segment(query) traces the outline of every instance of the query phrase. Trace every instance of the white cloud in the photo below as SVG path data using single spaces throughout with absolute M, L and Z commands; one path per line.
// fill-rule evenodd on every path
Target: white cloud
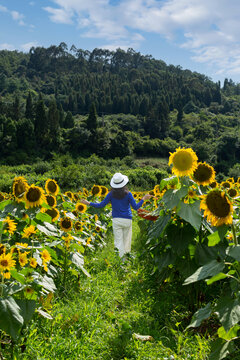
M 24 17 L 25 16 L 17 11 L 10 11 L 11 17 L 12 15 L 13 20 L 17 21 L 19 25 L 25 25 L 24 20 L 23 22 Z
M 2 43 L 1 45 L 0 43 L 0 50 L 14 50 L 14 46 L 11 44 L 6 43 Z
M 39 45 L 37 41 L 32 41 L 34 42 L 30 42 L 23 44 L 20 46 L 21 48 L 24 52 L 28 52 L 31 48 L 32 47 L 37 47 Z
M 164 37 L 178 46 L 191 52 L 193 61 L 208 64 L 214 68 L 216 73 L 225 72 L 231 74 L 239 74 L 240 60 L 240 42 L 239 38 L 240 28 L 239 18 L 240 14 L 240 0 L 234 0 L 141 0 L 120 0 L 112 5 L 110 0 L 52 0 L 56 6 L 44 8 L 49 14 L 51 20 L 58 23 L 73 24 L 81 31 L 81 36 L 103 39 L 105 43 L 102 47 L 111 48 L 139 47 L 144 40 L 142 32 L 153 33 Z
M 0 6 L 0 12 L 7 12 L 8 11 L 7 8 L 1 5 Z

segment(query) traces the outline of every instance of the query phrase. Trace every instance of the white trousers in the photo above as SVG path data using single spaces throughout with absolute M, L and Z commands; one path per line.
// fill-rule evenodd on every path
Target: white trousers
M 130 252 L 131 250 L 132 229 L 132 221 L 131 219 L 119 218 L 113 218 L 112 220 L 114 239 L 114 247 L 118 249 L 119 253 L 120 258 L 121 257 L 126 253 Z

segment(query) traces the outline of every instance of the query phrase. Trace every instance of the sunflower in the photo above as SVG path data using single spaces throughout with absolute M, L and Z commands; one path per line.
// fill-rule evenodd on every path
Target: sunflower
M 45 189 L 47 193 L 47 194 L 55 196 L 59 193 L 59 187 L 56 181 L 52 179 L 48 179 L 45 184 Z
M 97 185 L 93 185 L 93 187 L 91 189 L 91 194 L 94 196 L 101 196 L 101 187 Z
M 29 262 L 31 267 L 36 268 L 37 267 L 37 263 L 36 259 L 32 257 L 33 258 L 30 258 Z
M 56 198 L 54 195 L 48 195 L 50 194 L 46 195 L 46 201 L 49 206 L 54 207 L 55 207 L 57 203 Z
M 231 183 L 227 181 L 222 181 L 224 182 L 221 182 L 220 186 L 225 189 L 230 189 L 231 185 Z
M 87 197 L 89 195 L 89 191 L 85 188 L 83 188 L 82 194 Z
M 29 237 L 37 232 L 37 228 L 36 230 L 34 225 L 30 225 L 29 227 L 25 227 L 23 230 L 23 233 L 22 238 L 29 238 Z
M 97 214 L 94 214 L 94 221 L 97 222 L 98 220 L 99 219 Z
M 49 254 L 48 250 L 44 249 L 40 254 L 41 254 L 41 259 L 42 257 L 43 262 L 47 263 L 50 262 L 51 258 L 50 254 Z
M 100 226 L 97 225 L 95 228 L 95 231 L 99 233 L 101 230 Z
M 87 209 L 87 205 L 86 205 L 82 203 L 79 203 L 79 201 L 76 205 L 75 209 L 77 209 L 75 210 L 81 213 L 85 213 Z
M 59 209 L 53 208 L 49 209 L 46 209 L 44 212 L 50 216 L 51 216 L 52 220 L 53 221 L 59 220 L 58 219 L 60 215 L 59 211 L 57 210 Z
M 4 228 L 4 232 L 8 232 L 11 236 L 15 232 L 17 227 L 15 222 L 13 221 L 15 220 L 11 220 L 9 216 L 7 217 L 5 217 L 7 218 L 3 220 L 4 225 L 5 224 Z
M 23 197 L 29 186 L 27 183 L 27 180 L 23 177 L 19 176 L 21 177 L 18 177 L 14 178 L 13 185 L 13 194 L 17 202 L 21 202 L 23 199 Z
M 160 185 L 158 184 L 156 185 L 155 186 L 153 190 L 154 194 L 154 196 L 155 196 L 159 194 L 160 194 Z
M 5 198 L 4 194 L 0 192 L 0 202 L 2 202 Z
M 10 253 L 6 254 L 5 251 L 0 255 L 0 272 L 4 277 L 9 279 L 10 277 L 10 270 L 15 267 L 16 263 L 16 261 L 12 259 L 12 254 Z
M 76 221 L 74 225 L 75 230 L 80 232 L 81 230 L 82 232 L 83 228 L 82 222 L 78 221 Z
M 101 186 L 101 196 L 106 196 L 108 193 L 108 188 L 104 186 Z
M 28 295 L 32 295 L 34 293 L 34 289 L 28 286 L 24 289 L 24 292 Z
M 233 177 L 229 177 L 231 178 L 227 178 L 226 181 L 232 183 L 234 183 L 235 182 Z
M 192 174 L 197 167 L 197 164 L 198 158 L 195 152 L 190 148 L 182 148 L 178 147 L 174 153 L 169 153 L 171 154 L 169 158 L 169 167 L 172 163 L 172 166 L 173 164 L 172 171 L 176 176 L 187 176 Z
M 72 213 L 75 217 L 78 217 L 78 212 L 75 210 L 73 210 Z
M 232 187 L 227 191 L 227 192 L 230 197 L 234 198 L 238 196 L 238 192 L 236 188 Z
M 67 191 L 66 193 L 65 191 L 65 195 L 71 200 L 73 199 L 73 193 L 71 191 Z
M 63 231 L 68 232 L 66 231 L 71 231 L 73 224 L 71 219 L 67 217 L 65 217 L 61 219 L 60 222 L 60 227 Z
M 66 236 L 63 236 L 62 239 L 63 239 L 65 243 L 65 247 L 68 248 L 69 248 L 71 241 L 71 240 L 74 238 L 70 235 Z
M 233 206 L 232 204 L 225 194 L 225 193 L 218 189 L 213 189 L 215 190 L 211 190 L 208 194 L 204 195 L 202 200 L 200 204 L 200 208 L 204 210 L 204 216 L 208 218 L 207 219 L 212 225 L 217 227 L 222 225 L 225 224 L 232 224 L 232 220 Z
M 46 202 L 46 199 L 44 194 L 44 190 L 40 187 L 33 185 L 31 185 L 27 190 L 24 195 L 24 200 L 26 204 L 26 207 L 27 209 L 33 207 L 39 206 L 44 202 Z
M 208 185 L 210 186 L 210 187 L 214 189 L 215 188 L 219 185 L 218 184 L 216 181 L 214 181 Z
M 79 199 L 79 194 L 75 193 L 73 193 L 73 199 L 76 201 L 80 200 Z
M 199 185 L 203 185 L 203 186 L 211 184 L 215 179 L 215 171 L 212 166 L 211 166 L 204 162 L 200 162 L 197 164 L 197 168 L 194 171 L 192 175 L 192 179 Z
M 28 261 L 27 256 L 28 252 L 24 252 L 24 253 L 19 252 L 18 260 L 20 265 L 23 267 L 28 263 Z

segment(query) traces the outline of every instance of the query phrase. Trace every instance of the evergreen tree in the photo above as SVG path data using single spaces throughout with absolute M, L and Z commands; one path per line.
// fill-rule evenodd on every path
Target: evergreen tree
M 12 114 L 12 118 L 17 121 L 20 119 L 20 101 L 18 96 L 15 96 L 14 102 L 13 105 Z
M 69 111 L 68 111 L 64 120 L 63 127 L 67 129 L 73 128 L 74 126 L 74 121 L 72 113 Z
M 45 107 L 41 93 L 40 92 L 39 97 L 36 106 L 35 120 L 34 129 L 36 141 L 39 146 L 44 145 L 46 142 L 49 128 L 48 127 L 48 122 Z
M 32 120 L 33 122 L 34 118 L 34 109 L 33 105 L 31 92 L 29 90 L 28 96 L 26 101 L 25 116 L 26 118 Z

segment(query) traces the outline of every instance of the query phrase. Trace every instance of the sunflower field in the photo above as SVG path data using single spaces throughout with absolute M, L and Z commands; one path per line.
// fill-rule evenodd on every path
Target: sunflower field
M 169 163 L 173 175 L 163 180 L 149 191 L 139 192 L 131 191 L 137 201 L 146 193 L 153 195 L 133 217 L 138 223 L 144 243 L 144 250 L 153 274 L 157 274 L 163 286 L 170 283 L 179 284 L 184 287 L 186 301 L 194 314 L 187 328 L 195 330 L 207 323 L 214 324 L 215 333 L 210 360 L 223 359 L 234 350 L 240 340 L 239 334 L 240 326 L 240 219 L 240 179 L 229 178 L 219 184 L 216 180 L 214 168 L 205 162 L 199 162 L 196 153 L 190 148 L 178 148 L 175 152 L 170 154 Z M 35 313 L 50 320 L 53 319 L 50 305 L 54 297 L 63 296 L 69 286 L 78 281 L 80 272 L 90 276 L 84 260 L 86 255 L 105 245 L 108 231 L 111 227 L 111 207 L 107 206 L 103 209 L 88 208 L 81 202 L 82 198 L 92 201 L 101 201 L 108 192 L 107 186 L 93 185 L 91 189 L 83 188 L 77 192 L 66 191 L 62 193 L 55 179 L 47 179 L 44 188 L 35 184 L 29 184 L 23 176 L 14 178 L 11 193 L 0 193 L 0 273 L 1 277 L 0 292 L 0 330 L 2 338 L 9 337 L 16 343 L 23 327 L 27 327 Z

